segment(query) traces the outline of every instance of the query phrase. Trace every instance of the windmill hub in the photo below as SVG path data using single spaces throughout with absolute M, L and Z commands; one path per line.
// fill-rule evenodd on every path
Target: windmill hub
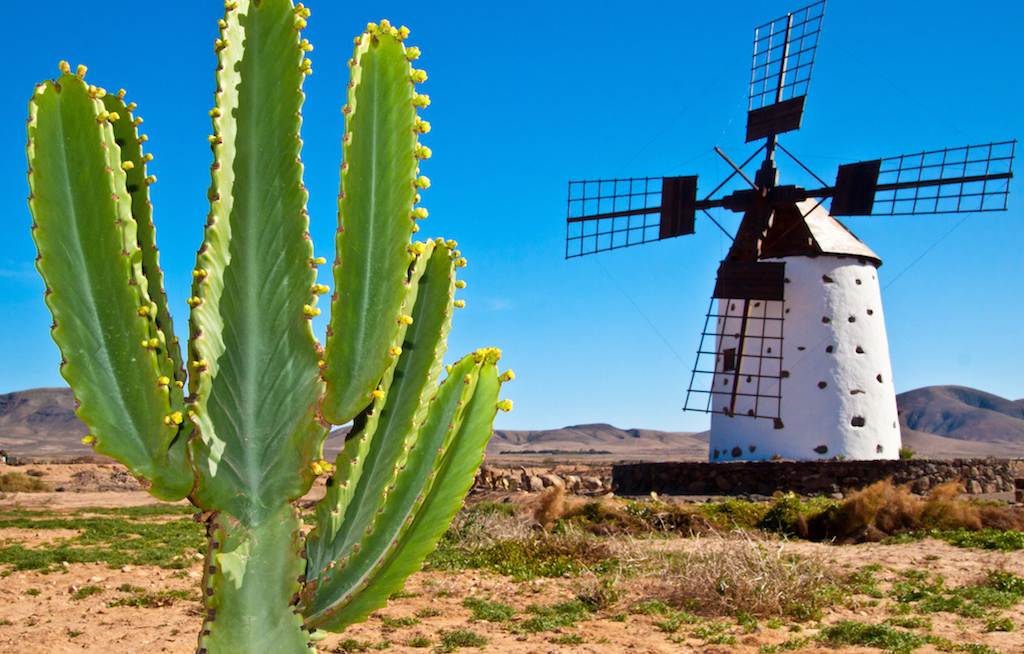
M 779 150 L 811 172 L 778 143 L 777 135 L 799 129 L 825 5 L 823 0 L 756 29 L 746 139 L 766 141 L 744 164 L 737 166 L 719 148 L 714 149 L 735 171 L 704 199 L 697 200 L 697 176 L 570 182 L 566 258 L 694 233 L 696 211 L 721 208 L 744 214 L 728 254 L 721 262 L 684 409 L 712 413 L 709 459 L 716 461 L 771 459 L 775 455 L 797 460 L 839 457 L 856 460 L 897 458 L 901 440 L 877 272 L 882 260 L 834 216 L 891 215 L 1005 210 L 1016 141 L 993 143 L 900 156 L 839 166 L 834 185 L 810 190 L 793 185 L 779 186 L 774 154 Z M 714 194 L 738 175 L 749 186 L 715 199 Z M 764 150 L 764 161 L 751 180 L 742 169 Z

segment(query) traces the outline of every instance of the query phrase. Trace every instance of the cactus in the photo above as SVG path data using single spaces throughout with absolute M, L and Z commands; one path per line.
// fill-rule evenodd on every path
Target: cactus
M 421 565 L 459 507 L 482 457 L 496 410 L 511 408 L 497 393 L 512 373 L 497 374 L 498 349 L 480 349 L 441 371 L 456 290 L 455 270 L 466 264 L 452 240 L 410 241 L 426 211 L 417 205 L 429 181 L 419 175 L 419 162 L 431 154 L 417 139 L 430 128 L 416 113 L 430 101 L 413 90 L 427 76 L 409 65 L 420 52 L 403 44 L 409 30 L 371 23 L 356 42 L 348 92 L 330 317 L 325 346 L 318 344 L 311 327 L 318 296 L 330 290 L 319 282 L 308 227 L 299 134 L 309 43 L 300 36 L 310 10 L 286 0 L 230 0 L 219 26 L 216 105 L 212 111 L 210 210 L 194 270 L 187 354 L 181 355 L 164 295 L 148 192 L 156 178 L 148 174 L 135 104 L 84 82 L 85 71 L 61 63 L 61 77 L 36 86 L 28 118 L 29 201 L 54 338 L 62 353 L 61 373 L 72 388 L 95 451 L 120 459 L 157 499 L 188 499 L 200 509 L 209 537 L 202 587 L 206 611 L 198 652 L 307 652 L 317 629 L 339 632 L 381 606 Z M 295 501 L 327 472 L 327 495 L 316 508 L 316 525 L 305 539 Z M 330 425 L 354 425 L 334 466 L 322 460 L 322 446 Z

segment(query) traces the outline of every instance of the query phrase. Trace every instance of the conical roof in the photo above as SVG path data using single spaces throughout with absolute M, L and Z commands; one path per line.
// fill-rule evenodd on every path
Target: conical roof
M 770 225 L 761 245 L 759 258 L 764 259 L 791 256 L 842 255 L 868 259 L 877 267 L 881 265 L 881 259 L 844 225 L 832 216 L 814 198 L 775 208 Z

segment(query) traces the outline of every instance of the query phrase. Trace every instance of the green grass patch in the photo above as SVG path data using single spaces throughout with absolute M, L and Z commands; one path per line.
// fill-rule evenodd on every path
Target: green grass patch
M 657 599 L 652 599 L 636 603 L 632 608 L 632 612 L 641 615 L 669 615 L 675 611 L 670 606 L 661 600 Z
M 420 619 L 410 616 L 406 616 L 395 618 L 386 616 L 382 616 L 381 619 L 382 624 L 386 627 L 393 628 L 397 628 L 410 626 L 421 623 Z
M 479 648 L 485 646 L 490 639 L 468 630 L 460 629 L 450 631 L 443 631 L 439 632 L 440 640 L 437 650 L 441 652 L 450 652 L 462 647 L 474 647 Z
M 510 619 L 516 614 L 516 610 L 511 606 L 497 602 L 490 602 L 476 598 L 468 597 L 462 603 L 463 607 L 470 609 L 472 612 L 471 620 L 477 621 L 498 622 L 502 622 Z
M 415 637 L 407 641 L 407 646 L 415 648 L 426 648 L 432 646 L 432 641 L 426 637 L 421 636 L 419 637 Z
M 155 608 L 172 605 L 177 601 L 198 601 L 200 596 L 185 590 L 171 590 L 152 593 L 137 593 L 130 596 L 107 602 L 109 608 L 123 606 L 128 607 Z
M 170 569 L 184 569 L 192 563 L 194 553 L 205 553 L 206 541 L 203 526 L 185 518 L 157 522 L 137 520 L 145 515 L 168 515 L 149 511 L 154 508 L 175 509 L 170 515 L 179 514 L 182 507 L 131 507 L 146 510 L 130 516 L 106 517 L 84 517 L 77 515 L 56 516 L 35 512 L 13 516 L 11 511 L 0 514 L 0 526 L 33 530 L 66 529 L 80 531 L 79 535 L 67 540 L 29 549 L 19 544 L 11 544 L 0 548 L 0 565 L 10 566 L 14 570 L 39 570 L 45 573 L 58 569 L 62 562 L 73 563 L 106 562 L 112 569 L 130 565 L 154 565 Z
M 583 644 L 585 642 L 583 637 L 577 634 L 562 634 L 548 639 L 552 644 L 573 645 Z
M 573 600 L 549 606 L 537 605 L 530 605 L 526 610 L 534 616 L 518 624 L 518 628 L 528 633 L 533 633 L 566 627 L 574 627 L 576 622 L 591 618 L 591 611 L 587 605 L 577 600 Z
M 458 572 L 467 569 L 486 569 L 499 574 L 510 576 L 517 582 L 543 577 L 577 576 L 588 569 L 602 575 L 619 565 L 615 558 L 601 558 L 579 545 L 580 541 L 570 541 L 554 537 L 542 537 L 535 539 L 512 539 L 499 541 L 489 546 L 471 549 L 443 537 L 435 550 L 427 559 L 424 567 L 442 571 Z
M 439 616 L 443 615 L 444 611 L 438 609 L 430 608 L 422 608 L 416 611 L 416 616 L 420 618 L 427 618 Z
M 985 632 L 992 632 L 996 631 L 1000 632 L 1008 632 L 1015 631 L 1016 626 L 1012 619 L 1008 618 L 990 618 L 985 621 Z
M 81 600 L 96 594 L 103 593 L 105 589 L 97 586 L 87 585 L 78 589 L 71 595 L 70 599 L 75 600 Z
M 819 632 L 817 639 L 830 646 L 835 647 L 846 645 L 853 646 L 865 646 L 878 648 L 894 654 L 907 654 L 930 642 L 928 637 L 896 629 L 886 624 L 871 624 L 853 621 L 842 621 L 825 627 Z

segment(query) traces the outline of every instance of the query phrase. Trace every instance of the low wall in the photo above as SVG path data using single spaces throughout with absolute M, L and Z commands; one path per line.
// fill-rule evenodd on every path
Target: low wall
M 672 462 L 621 464 L 613 467 L 612 482 L 618 495 L 645 495 L 653 492 L 675 495 L 773 495 L 776 491 L 791 492 L 808 496 L 827 495 L 863 488 L 877 481 L 890 478 L 895 485 L 909 484 L 914 493 L 923 494 L 936 485 L 956 480 L 971 494 L 992 493 L 1014 491 L 1015 485 L 1016 469 L 1019 463 L 1011 460 L 987 458 L 942 460 L 919 459 L 874 461 L 748 461 L 717 463 L 695 462 Z

